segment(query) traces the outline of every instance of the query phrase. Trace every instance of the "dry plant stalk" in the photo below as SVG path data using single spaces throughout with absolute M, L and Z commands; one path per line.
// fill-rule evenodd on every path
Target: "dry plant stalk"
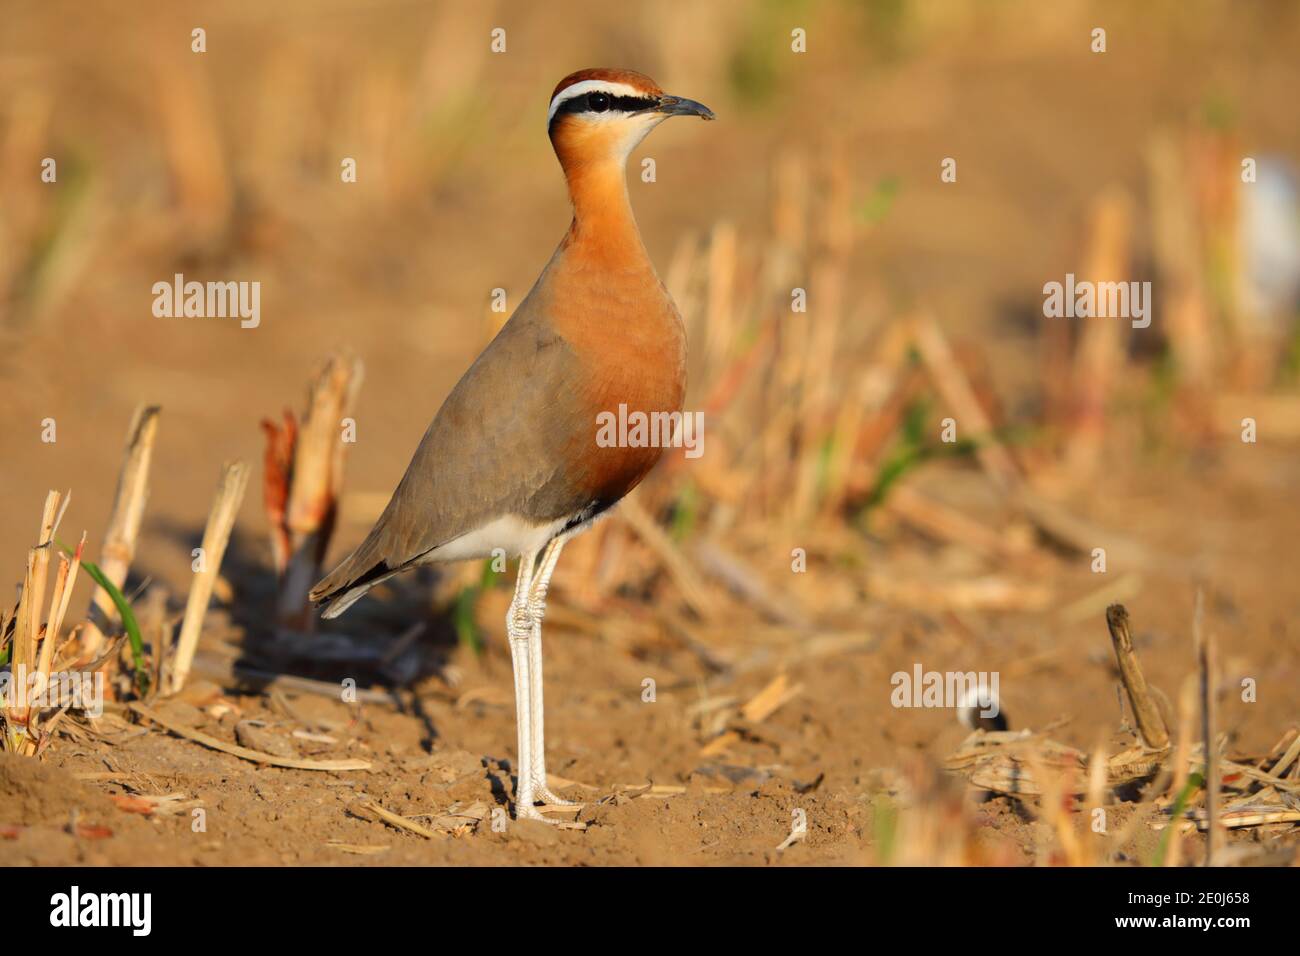
M 11 686 L 16 697 L 5 701 L 6 736 L 9 749 L 25 750 L 30 741 L 27 731 L 29 712 L 26 695 L 28 674 L 32 672 L 37 660 L 38 636 L 40 631 L 50 544 L 57 519 L 60 494 L 51 489 L 44 505 L 37 547 L 28 552 L 23 586 L 17 611 L 10 662 L 15 679 Z
M 850 214 L 852 177 L 842 149 L 835 145 L 829 150 L 825 164 L 825 189 L 815 218 L 819 225 L 816 249 L 810 261 L 810 288 L 816 315 L 804 347 L 799 390 L 800 452 L 794 474 L 794 488 L 786 509 L 786 521 L 793 526 L 806 526 L 818 504 L 822 449 L 830 433 L 837 402 L 830 372 L 834 363 L 846 309 L 846 289 L 854 229 Z
M 739 717 L 744 723 L 752 725 L 761 723 L 783 706 L 804 692 L 804 684 L 798 684 L 791 686 L 787 675 L 782 671 L 740 708 Z M 716 757 L 741 741 L 742 737 L 737 731 L 728 729 L 714 737 L 699 750 L 701 757 Z
M 1182 141 L 1166 132 L 1153 135 L 1147 150 L 1148 179 L 1151 210 L 1151 243 L 1163 286 L 1171 290 L 1168 341 L 1177 365 L 1181 384 L 1197 391 L 1209 390 L 1216 369 L 1214 332 L 1207 306 L 1198 239 L 1198 221 L 1188 176 L 1188 167 Z
M 108 580 L 121 590 L 132 562 L 148 495 L 148 479 L 160 410 L 159 406 L 138 406 L 135 411 L 127 435 L 125 450 L 109 522 L 100 554 L 99 567 Z M 115 620 L 117 611 L 107 592 L 97 586 L 93 592 L 91 609 L 81 636 L 82 655 L 90 660 L 99 654 L 105 635 L 100 625 L 106 626 Z
M 1300 733 L 1294 729 L 1288 732 L 1274 749 L 1273 753 L 1282 749 L 1282 755 L 1272 767 L 1270 771 L 1271 775 L 1278 777 L 1283 776 L 1300 754 Z
M 222 135 L 208 75 L 182 54 L 178 59 L 175 50 L 155 54 L 148 65 L 153 76 L 158 122 L 163 134 L 168 170 L 179 214 L 176 218 L 189 242 L 201 247 L 216 241 L 228 223 L 233 205 L 233 183 L 222 146 Z
M 1074 825 L 1073 805 L 1075 796 L 1080 790 L 1078 782 L 1084 759 L 1080 753 L 1080 766 L 1060 765 L 1050 766 L 1040 759 L 1036 748 L 1031 746 L 1024 751 L 1025 764 L 1040 785 L 1039 814 L 1041 820 L 1049 829 L 1055 832 L 1057 845 L 1064 858 L 1064 864 L 1070 866 L 1085 865 L 1084 852 Z M 1044 841 L 1037 848 L 1040 866 L 1052 861 L 1047 852 L 1048 846 Z
M 367 770 L 373 765 L 368 761 L 353 758 L 339 759 L 311 759 L 277 756 L 248 748 L 219 739 L 157 712 L 138 702 L 129 702 L 129 708 L 142 717 L 163 727 L 171 732 L 209 748 L 229 754 L 254 763 L 291 769 L 331 772 L 350 770 Z
M 1215 675 L 1217 671 L 1216 647 L 1213 636 L 1204 629 L 1204 600 L 1202 591 L 1198 587 L 1193 622 L 1193 635 L 1200 678 L 1199 686 L 1201 703 L 1202 737 L 1205 761 L 1206 841 L 1205 865 L 1212 865 L 1217 855 L 1220 838 L 1218 829 L 1220 776 L 1219 760 L 1215 738 L 1216 712 L 1215 687 Z
M 1192 678 L 1188 677 L 1184 682 L 1179 695 L 1178 712 L 1178 740 L 1174 755 L 1173 773 L 1167 793 L 1171 803 L 1181 793 L 1188 780 L 1193 738 L 1196 689 Z M 1173 831 L 1164 865 L 1171 867 L 1180 866 L 1183 846 L 1180 829 L 1180 821 L 1174 820 L 1169 824 L 1177 829 Z
M 1238 170 L 1243 147 L 1233 132 L 1216 129 L 1194 129 L 1187 138 L 1188 185 L 1199 216 L 1200 271 L 1215 277 L 1209 298 L 1218 322 L 1220 350 L 1228 354 L 1223 370 L 1234 388 L 1254 393 L 1262 391 L 1272 381 L 1281 343 L 1258 296 L 1252 295 L 1247 255 L 1250 251 L 1243 215 L 1243 186 Z
M 1095 747 L 1089 760 L 1086 797 L 1086 805 L 1090 813 L 1104 807 L 1110 796 L 1107 747 L 1104 740 L 1099 740 Z M 1087 839 L 1083 846 L 1083 854 L 1082 865 L 1092 866 L 1098 865 L 1100 853 L 1099 841 Z
M 63 496 L 52 490 L 48 493 L 43 511 L 37 547 L 29 551 L 23 589 L 18 610 L 11 663 L 13 672 L 30 669 L 36 662 L 42 612 L 53 536 L 61 517 L 60 502 Z M 26 709 L 24 705 L 21 710 L 22 718 L 26 719 Z
M 321 565 L 335 524 L 349 444 L 340 435 L 344 420 L 351 417 L 363 375 L 360 360 L 349 356 L 334 356 L 325 363 L 310 386 L 307 412 L 299 426 L 287 412 L 283 429 L 266 420 L 262 423 L 268 439 L 264 480 L 264 500 L 272 528 L 273 549 L 280 578 L 277 618 L 281 627 L 302 631 L 310 630 L 316 620 L 308 605 L 307 594 L 321 574 Z
M 237 461 L 225 465 L 210 512 L 202 542 L 203 567 L 196 574 L 190 591 L 177 645 L 170 688 L 173 693 L 178 692 L 183 686 L 190 670 L 212 592 L 230 536 L 235 518 L 247 487 L 250 470 L 245 463 Z
M 0 716 L 4 717 L 4 749 L 30 756 L 40 752 L 42 734 L 37 722 L 41 707 L 32 705 L 34 699 L 44 694 L 60 648 L 60 636 L 79 569 L 85 542 L 84 533 L 72 558 L 60 553 L 48 613 L 44 614 L 49 559 L 54 547 L 53 538 L 71 496 L 50 490 L 45 501 L 37 547 L 29 550 L 23 587 L 16 614 L 10 665 L 9 695 L 0 698 Z M 52 720 L 45 730 L 46 735 L 54 724 Z
M 415 822 L 390 811 L 384 808 L 374 800 L 366 800 L 359 805 L 361 809 L 370 813 L 392 826 L 398 829 L 413 833 L 426 839 L 445 839 L 447 834 L 429 829 Z
M 1098 461 L 1107 423 L 1107 410 L 1113 385 L 1125 368 L 1125 346 L 1128 328 L 1122 317 L 1084 319 L 1075 358 L 1072 391 L 1073 428 L 1066 451 L 1067 470 L 1073 479 L 1080 480 L 1093 472 Z M 1129 270 L 1130 254 L 1131 204 L 1125 192 L 1112 191 L 1097 198 L 1090 214 L 1088 245 L 1082 279 L 1096 283 L 1122 282 Z
M 976 454 L 985 471 L 1002 490 L 1010 490 L 1020 486 L 1019 471 L 1005 447 L 994 438 L 993 426 L 941 329 L 932 316 L 924 315 L 912 321 L 912 327 L 915 344 L 930 374 L 934 386 L 960 422 L 965 433 L 969 436 L 973 433 L 980 441 Z
M 716 614 L 712 598 L 699 582 L 700 576 L 689 560 L 640 504 L 636 497 L 630 495 L 621 502 L 617 513 L 661 561 L 681 594 L 684 601 L 697 616 L 706 621 L 712 620 Z
M 1002 559 L 1013 559 L 1031 550 L 1031 545 L 1019 543 L 978 521 L 907 485 L 902 485 L 892 490 L 884 507 L 907 523 L 939 540 L 963 546 L 985 556 Z
M 704 326 L 705 338 L 704 346 L 705 368 L 710 370 L 721 369 L 733 349 L 736 332 L 737 316 L 734 299 L 737 265 L 737 240 L 735 226 L 724 221 L 715 225 L 710 238 L 707 261 L 708 271 L 707 295 Z
M 1165 751 L 1170 745 L 1168 730 L 1147 684 L 1133 646 L 1128 613 L 1122 604 L 1113 604 L 1106 610 L 1106 620 L 1114 648 L 1120 673 L 1135 719 L 1140 736 L 1145 746 L 1151 751 Z
M 263 463 L 263 507 L 268 519 L 270 530 L 273 563 L 277 574 L 282 574 L 287 565 L 291 547 L 286 518 L 292 476 L 294 451 L 297 440 L 297 420 L 287 409 L 283 414 L 283 423 L 279 424 L 264 418 L 261 425 L 266 441 Z
M 81 564 L 81 558 L 85 543 L 85 533 L 82 537 L 72 558 L 62 553 L 58 554 L 60 565 L 56 577 L 44 639 L 41 645 L 38 661 L 38 669 L 42 677 L 42 690 L 53 666 L 55 651 L 70 602 L 72 593 Z

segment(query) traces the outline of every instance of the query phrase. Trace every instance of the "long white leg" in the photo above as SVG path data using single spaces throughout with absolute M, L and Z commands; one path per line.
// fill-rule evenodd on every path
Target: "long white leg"
M 527 554 L 521 556 L 515 592 L 507 617 L 507 633 L 511 651 L 515 693 L 518 750 L 515 819 L 538 818 L 542 815 L 534 807 L 535 794 L 532 769 L 532 743 L 530 689 L 530 643 L 534 628 L 529 614 L 528 599 L 534 575 L 535 555 Z
M 529 643 L 529 684 L 532 774 L 536 797 L 551 805 L 574 805 L 574 802 L 557 796 L 548 787 L 545 763 L 543 671 L 542 664 L 542 625 L 549 582 L 554 571 L 564 542 L 562 538 L 555 538 L 548 544 L 541 557 L 538 569 L 528 594 L 528 607 L 534 628 Z

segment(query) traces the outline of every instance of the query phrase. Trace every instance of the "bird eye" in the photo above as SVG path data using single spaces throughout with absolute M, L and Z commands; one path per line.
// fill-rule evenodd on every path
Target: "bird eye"
M 600 92 L 594 92 L 589 95 L 588 100 L 588 107 L 591 112 L 604 112 L 608 110 L 610 106 L 610 99 L 607 94 Z

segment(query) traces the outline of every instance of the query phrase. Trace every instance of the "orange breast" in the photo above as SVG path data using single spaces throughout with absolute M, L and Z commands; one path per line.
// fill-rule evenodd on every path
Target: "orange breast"
M 585 411 L 586 422 L 576 429 L 566 459 L 579 464 L 570 477 L 596 500 L 612 503 L 636 486 L 661 457 L 671 415 L 682 411 L 686 384 L 686 343 L 681 317 L 647 259 L 613 264 L 606 262 L 586 268 L 575 262 L 556 279 L 556 301 L 567 304 L 562 313 L 555 313 L 556 329 L 577 355 L 585 374 L 575 386 L 576 407 Z

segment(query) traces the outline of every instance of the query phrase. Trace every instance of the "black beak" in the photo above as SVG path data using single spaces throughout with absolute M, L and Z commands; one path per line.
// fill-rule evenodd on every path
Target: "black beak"
M 709 108 L 698 102 L 684 98 L 665 94 L 660 97 L 657 111 L 669 116 L 698 116 L 705 120 L 715 120 L 715 115 Z

